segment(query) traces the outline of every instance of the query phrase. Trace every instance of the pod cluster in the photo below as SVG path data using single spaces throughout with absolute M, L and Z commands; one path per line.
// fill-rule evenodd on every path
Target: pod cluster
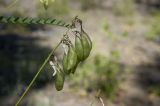
M 83 30 L 82 25 L 81 26 L 81 30 L 73 34 L 75 34 L 75 40 L 73 44 L 69 39 L 68 35 L 65 35 L 63 40 L 62 42 L 67 48 L 65 50 L 65 54 L 64 52 L 62 63 L 62 67 L 58 67 L 57 72 L 57 74 L 55 76 L 55 86 L 58 91 L 62 90 L 63 89 L 64 79 L 65 81 L 65 76 L 71 74 L 71 73 L 74 74 L 78 65 L 82 62 L 87 59 L 87 58 L 90 54 L 92 47 L 92 42 L 90 38 L 87 33 Z
M 87 33 L 83 30 L 83 28 L 80 30 L 82 31 L 77 33 L 79 34 L 75 34 L 75 41 L 73 46 L 72 42 L 70 45 L 66 45 L 68 46 L 68 50 L 67 53 L 64 54 L 63 59 L 63 68 L 64 72 L 68 75 L 68 74 L 72 73 L 74 74 L 79 63 L 83 62 L 90 54 L 92 47 L 92 43 L 90 38 Z

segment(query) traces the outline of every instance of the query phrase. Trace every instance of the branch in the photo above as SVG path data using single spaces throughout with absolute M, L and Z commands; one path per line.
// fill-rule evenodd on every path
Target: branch
M 0 23 L 13 24 L 39 24 L 46 25 L 46 24 L 50 25 L 54 25 L 64 27 L 70 28 L 71 26 L 71 25 L 64 22 L 65 21 L 54 19 L 48 18 L 46 19 L 38 18 L 24 17 L 26 18 L 12 16 L 8 17 L 2 16 L 0 16 Z
M 103 106 L 105 106 L 103 99 L 100 97 L 101 90 L 99 89 L 95 97 L 95 101 L 96 99 L 99 100 L 102 105 Z M 94 100 L 92 101 L 90 106 L 93 106 Z

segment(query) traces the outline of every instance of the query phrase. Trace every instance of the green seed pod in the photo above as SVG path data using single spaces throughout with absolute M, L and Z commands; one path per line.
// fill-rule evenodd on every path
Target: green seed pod
M 57 68 L 57 72 L 55 78 L 55 87 L 57 91 L 59 91 L 63 89 L 64 82 L 65 78 L 64 73 L 59 69 L 61 68 Z
M 87 39 L 89 43 L 89 48 L 91 51 L 92 47 L 92 42 L 89 36 L 83 29 L 82 27 L 81 32 L 82 36 L 85 36 Z
M 67 70 L 68 65 L 67 56 L 68 58 L 67 54 L 64 53 L 63 60 L 63 69 L 65 72 L 66 73 L 70 73 L 68 71 L 70 70 Z
M 72 74 L 74 74 L 79 63 L 80 62 L 77 62 L 73 69 L 71 71 Z
M 71 70 L 76 64 L 77 60 L 77 55 L 73 46 L 71 45 L 70 47 L 69 45 L 68 56 L 67 58 L 68 64 L 67 70 Z
M 90 38 L 87 33 L 83 30 L 82 23 L 82 22 L 80 19 L 79 21 L 81 25 L 81 32 L 82 42 L 84 43 L 82 43 L 85 50 L 84 51 L 84 59 L 86 59 L 89 55 L 92 48 L 92 42 Z M 88 49 L 88 50 L 87 51 L 87 49 Z
M 72 69 L 73 69 L 77 62 L 77 55 L 73 46 L 69 46 L 68 49 L 68 50 L 67 54 L 64 54 L 63 59 L 63 69 L 66 74 L 70 74 Z
M 83 60 L 85 60 L 89 55 L 91 50 L 90 49 L 90 45 L 88 40 L 86 36 L 83 35 L 85 34 L 81 34 L 82 43 L 84 51 L 83 52 Z
M 78 60 L 81 61 L 82 61 L 84 57 L 84 52 L 83 54 L 84 51 L 81 38 L 80 37 L 76 35 L 75 40 L 75 50 L 77 54 Z

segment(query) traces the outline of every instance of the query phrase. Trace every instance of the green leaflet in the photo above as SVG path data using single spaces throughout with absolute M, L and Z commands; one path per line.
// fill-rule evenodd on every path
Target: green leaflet
M 28 24 L 33 20 L 30 18 L 26 17 L 23 21 L 24 24 Z
M 71 26 L 72 25 L 68 24 L 61 20 L 53 19 L 49 19 L 48 17 L 48 19 L 34 18 L 28 17 L 24 18 L 11 16 L 9 17 L 0 16 L 0 23 L 5 23 L 10 24 L 8 23 L 13 24 L 47 24 L 59 26 L 70 28 Z
M 16 17 L 9 17 L 10 18 L 6 19 L 12 23 L 15 23 Z

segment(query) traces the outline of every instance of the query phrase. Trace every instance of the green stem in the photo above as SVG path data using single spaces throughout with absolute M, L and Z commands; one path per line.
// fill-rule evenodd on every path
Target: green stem
M 29 90 L 39 75 L 41 71 L 42 73 L 42 70 L 46 64 L 49 60 L 52 55 L 59 46 L 60 45 L 62 40 L 61 40 L 58 44 L 50 53 L 44 62 L 39 69 L 37 73 L 32 80 L 27 88 L 19 99 L 16 103 L 16 105 L 14 106 L 19 106 L 20 103 Z
M 68 24 L 65 22 L 61 20 L 54 19 L 48 18 L 44 19 L 46 18 L 42 19 L 44 18 L 38 18 L 26 17 L 22 18 L 24 17 L 18 17 L 12 16 L 8 17 L 4 16 L 0 16 L 0 23 L 11 24 L 28 24 L 26 25 L 31 24 L 35 24 L 50 25 L 60 26 L 63 27 L 70 28 L 71 26 L 72 25 Z

